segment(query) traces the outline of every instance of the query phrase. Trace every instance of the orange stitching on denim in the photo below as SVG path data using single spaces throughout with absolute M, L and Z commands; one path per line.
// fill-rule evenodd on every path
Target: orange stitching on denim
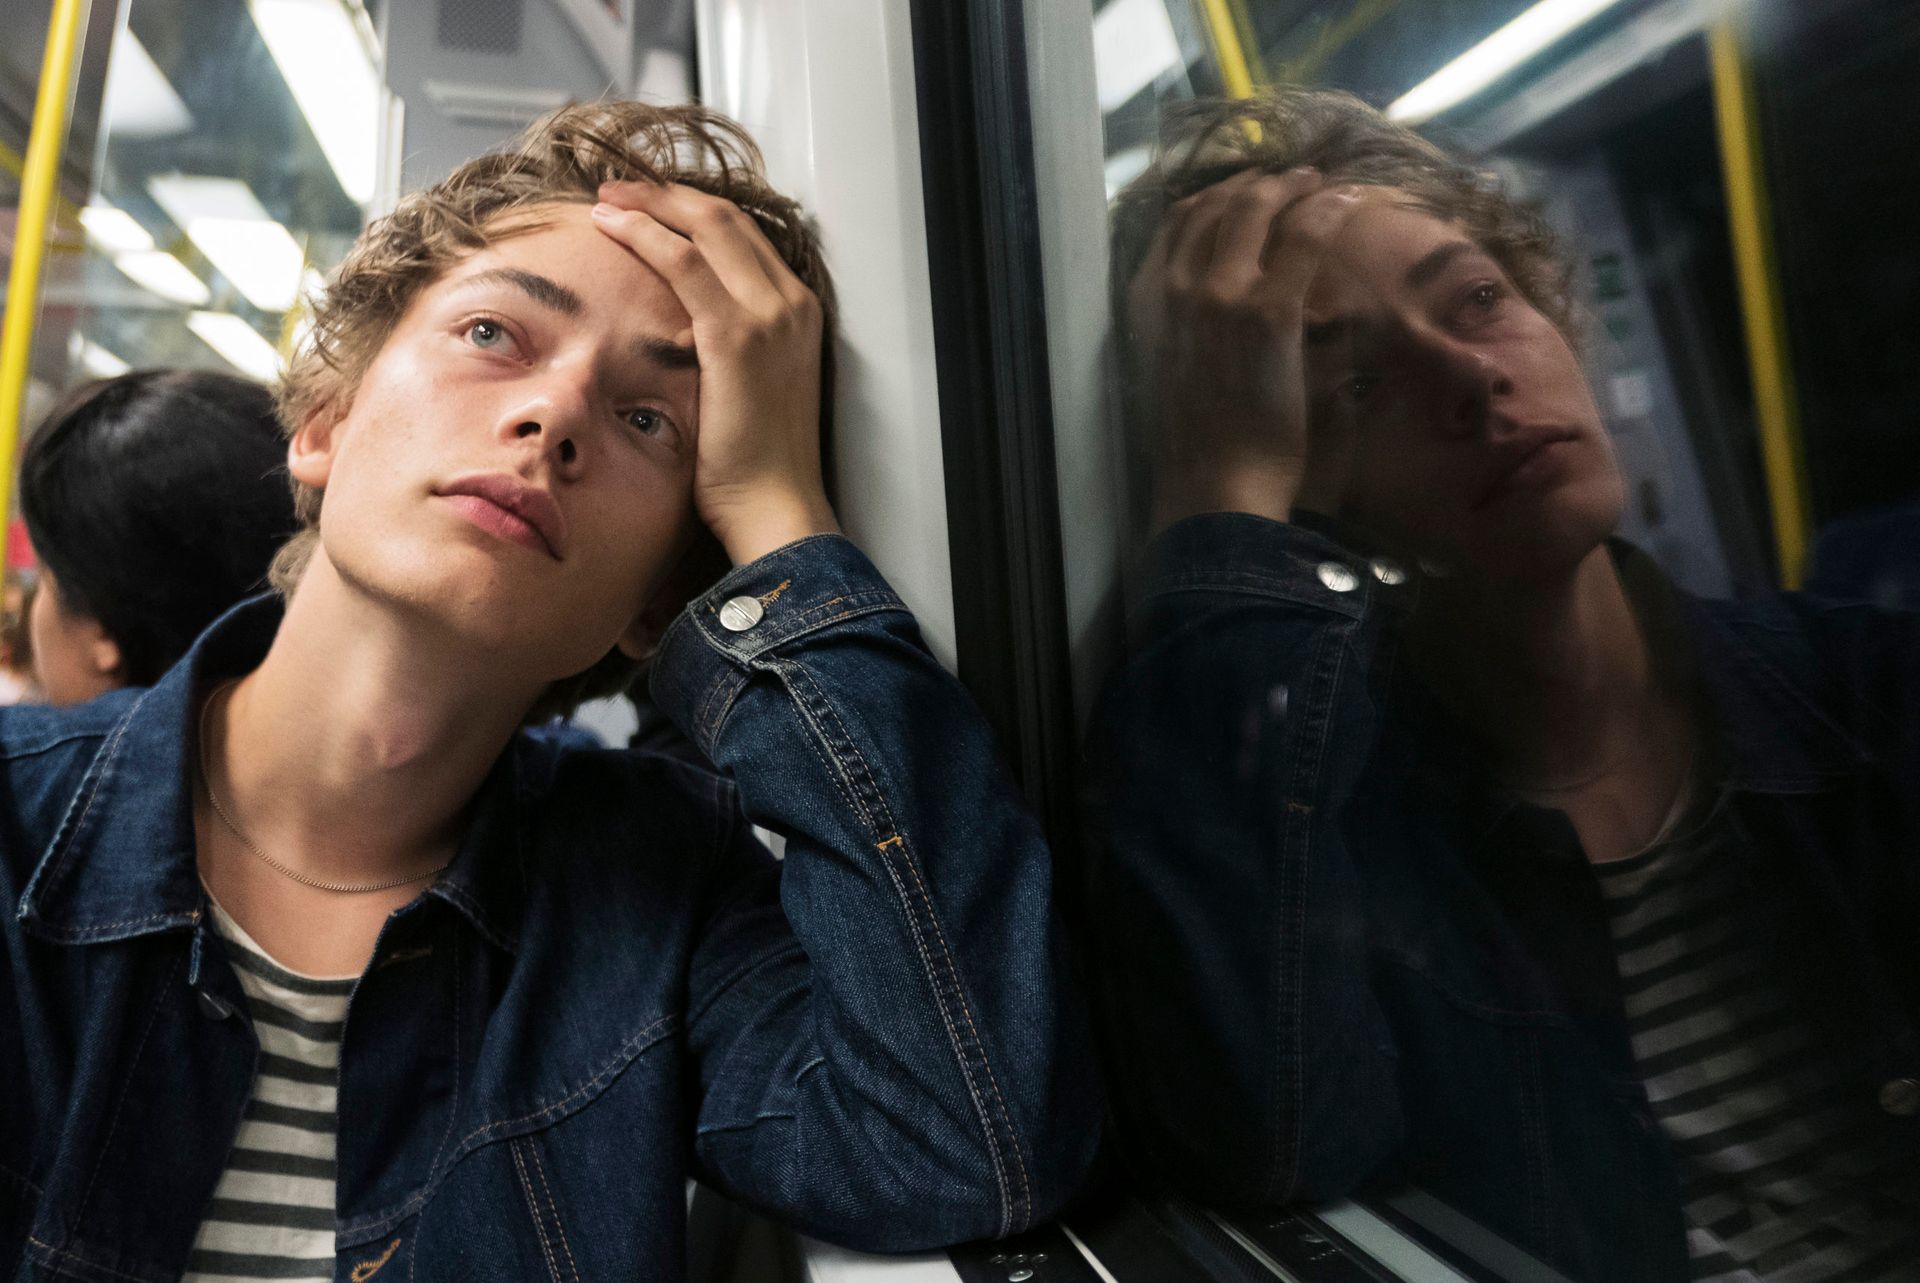
M 939 1013 L 963 1083 L 981 1122 L 981 1131 L 993 1164 L 993 1173 L 1000 1198 L 1000 1219 L 1009 1231 L 1015 1228 L 1014 1206 L 1000 1150 L 1000 1137 L 994 1133 L 998 1122 L 993 1116 L 996 1111 L 1008 1129 L 1008 1141 L 1014 1145 L 1014 1164 L 1020 1168 L 1020 1201 L 1026 1218 L 1031 1218 L 1031 1187 L 1020 1151 L 1020 1142 L 991 1067 L 987 1065 L 987 1079 L 995 1097 L 995 1110 L 989 1110 L 960 1041 L 960 1034 L 941 994 L 941 981 L 949 977 L 970 1034 L 984 1066 L 987 1062 L 987 1047 L 981 1042 L 965 997 L 960 973 L 939 927 L 939 919 L 912 860 L 902 841 L 899 850 L 918 886 L 929 928 L 933 928 L 933 941 L 939 945 L 940 963 L 927 952 L 927 944 L 912 896 L 889 861 L 882 864 L 906 911 L 906 922 L 929 984 L 933 989 L 933 1007 Z M 874 802 L 882 813 L 887 809 L 887 796 L 872 772 L 831 702 L 817 694 L 818 714 L 806 699 L 795 699 L 795 704 L 814 732 L 807 745 L 829 768 L 868 827 L 881 832 L 900 832 L 891 814 L 877 814 L 867 801 Z M 820 713 L 834 721 L 838 741 L 851 749 L 852 763 L 842 763 L 831 751 L 831 744 L 818 719 Z M 798 694 L 800 686 L 810 686 L 810 679 L 800 665 L 779 665 L 791 690 Z M 864 787 L 857 787 L 851 777 L 851 764 L 858 764 Z
M 1027 1219 L 1031 1221 L 1031 1180 L 1020 1151 L 1020 1136 L 997 1082 L 984 1040 L 980 1037 L 962 990 L 962 978 L 957 967 L 951 960 L 951 951 L 944 938 L 933 905 L 911 853 L 903 853 L 903 857 L 918 886 L 941 951 L 949 957 L 948 965 L 953 971 L 954 985 L 960 1000 L 961 1013 L 980 1051 L 981 1064 L 987 1075 L 988 1082 L 1008 1130 L 1010 1147 L 1016 1164 L 1019 1168 L 1024 1197 L 1022 1201 L 1027 1204 Z
M 896 835 L 876 844 L 876 849 L 884 851 L 890 848 L 902 845 L 903 839 L 900 835 Z
M 762 595 L 757 599 L 764 605 L 769 605 L 778 599 L 787 588 L 791 586 L 791 580 L 784 580 L 768 593 Z
M 393 1256 L 401 1244 L 402 1239 L 396 1238 L 387 1247 L 382 1255 L 376 1259 L 364 1262 L 354 1267 L 350 1275 L 352 1283 L 364 1283 L 383 1267 Z

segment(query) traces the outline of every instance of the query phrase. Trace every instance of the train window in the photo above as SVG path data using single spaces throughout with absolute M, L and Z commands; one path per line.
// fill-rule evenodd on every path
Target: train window
M 1216 1201 L 1288 1204 L 1412 1189 L 1569 1277 L 1913 1276 L 1919 987 L 1898 927 L 1920 909 L 1912 797 L 1920 783 L 1920 474 L 1911 342 L 1920 183 L 1889 159 L 1920 141 L 1910 93 L 1920 14 L 1898 2 L 1099 0 L 1024 8 L 1065 616 L 1088 802 L 1073 889 L 1125 1154 L 1137 1176 Z

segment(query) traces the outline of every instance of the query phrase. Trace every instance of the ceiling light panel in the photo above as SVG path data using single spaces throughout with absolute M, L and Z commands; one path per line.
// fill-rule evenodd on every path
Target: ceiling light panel
M 305 269 L 305 254 L 286 228 L 270 216 L 246 184 L 230 178 L 172 175 L 152 179 L 148 190 L 167 215 L 184 230 L 205 257 L 255 306 L 268 312 L 285 312 L 294 305 Z

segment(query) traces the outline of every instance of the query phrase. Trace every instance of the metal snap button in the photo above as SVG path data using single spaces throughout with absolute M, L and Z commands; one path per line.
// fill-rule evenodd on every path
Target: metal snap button
M 1383 558 L 1377 558 L 1370 561 L 1369 567 L 1374 578 L 1382 584 L 1391 587 L 1400 586 L 1406 582 L 1407 576 L 1405 569 L 1394 561 Z
M 1324 586 L 1335 593 L 1346 593 L 1358 588 L 1359 578 L 1352 569 L 1338 562 L 1328 561 L 1320 564 L 1317 568 L 1317 576 Z
M 718 613 L 719 620 L 723 627 L 734 632 L 744 632 L 754 627 L 764 616 L 764 606 L 756 597 L 743 595 L 731 599 L 722 605 Z
M 1024 1283 L 1034 1277 L 1033 1270 L 1026 1268 L 1021 1268 L 1012 1271 L 1007 1276 L 1010 1283 Z
M 199 990 L 197 994 L 199 1007 L 204 1015 L 211 1019 L 223 1020 L 233 1014 L 232 1006 L 217 996 L 205 990 Z
M 1920 1111 L 1920 1081 L 1909 1077 L 1891 1080 L 1881 1087 L 1878 1098 L 1880 1106 L 1889 1114 L 1900 1117 L 1910 1117 Z

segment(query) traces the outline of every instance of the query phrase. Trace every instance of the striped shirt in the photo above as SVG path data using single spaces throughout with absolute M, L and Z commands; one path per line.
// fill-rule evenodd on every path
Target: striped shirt
M 1765 948 L 1756 893 L 1727 854 L 1732 833 L 1722 805 L 1695 816 L 1674 838 L 1636 857 L 1594 866 L 1606 901 L 1633 1051 L 1652 1110 L 1679 1162 L 1693 1278 L 1718 1283 L 1820 1283 L 1920 1280 L 1920 1203 L 1912 1173 L 1901 1168 L 1889 1121 L 1877 1107 L 1877 1084 L 1845 1051 L 1820 1040 L 1781 957 Z
M 336 1083 L 342 1032 L 355 977 L 314 979 L 275 964 L 224 910 L 214 903 L 211 914 L 247 998 L 260 1048 L 259 1071 L 232 1151 L 193 1244 L 184 1283 L 242 1280 L 331 1279 L 334 1274 Z

